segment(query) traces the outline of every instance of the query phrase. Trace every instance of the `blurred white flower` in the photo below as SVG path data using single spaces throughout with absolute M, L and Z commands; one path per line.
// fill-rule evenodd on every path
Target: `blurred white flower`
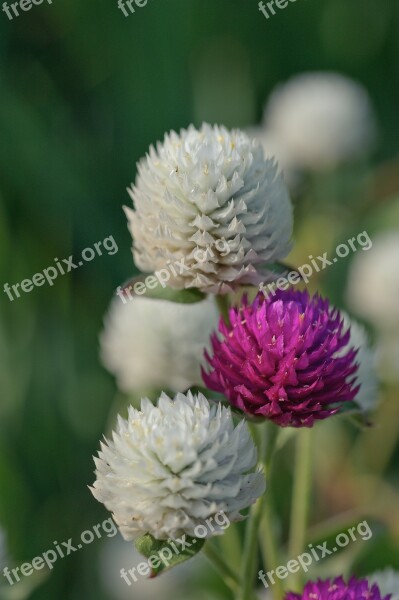
M 299 74 L 287 82 L 277 87 L 270 97 L 265 110 L 264 125 L 270 132 L 274 134 L 290 163 L 302 168 L 315 171 L 333 168 L 343 163 L 365 155 L 370 149 L 375 138 L 376 130 L 374 114 L 367 91 L 358 83 L 338 73 L 320 72 Z
M 376 353 L 372 347 L 367 333 L 364 327 L 353 319 L 348 316 L 344 311 L 340 311 L 345 321 L 345 329 L 350 328 L 350 340 L 349 345 L 359 349 L 356 361 L 359 365 L 357 373 L 357 384 L 361 386 L 359 391 L 355 399 L 364 413 L 369 413 L 376 409 L 379 399 L 378 380 L 376 366 L 377 366 Z M 345 349 L 342 354 L 345 354 Z
M 240 511 L 256 501 L 266 488 L 262 472 L 252 470 L 256 463 L 256 450 L 245 420 L 235 427 L 230 409 L 217 404 L 210 404 L 202 394 L 194 397 L 190 391 L 187 395 L 179 394 L 172 400 L 163 393 L 156 407 L 147 399 L 142 399 L 141 412 L 130 406 L 128 421 L 119 417 L 117 430 L 113 435 L 113 441 L 102 442 L 99 457 L 95 458 L 97 478 L 92 489 L 93 495 L 110 510 L 125 540 L 132 540 L 147 533 L 158 539 L 175 538 L 184 534 L 194 537 L 197 525 L 205 525 L 207 538 L 221 532 L 206 526 L 206 519 L 213 517 L 222 511 L 230 522 L 242 520 Z
M 292 208 L 286 187 L 274 161 L 264 159 L 263 150 L 259 143 L 238 130 L 229 131 L 223 127 L 204 124 L 199 131 L 192 126 L 178 134 L 173 132 L 165 136 L 164 142 L 150 148 L 149 154 L 139 163 L 136 183 L 129 192 L 134 202 L 135 210 L 125 208 L 134 242 L 133 249 L 135 263 L 142 271 L 150 272 L 165 268 L 169 262 L 176 266 L 183 259 L 185 268 L 170 279 L 169 286 L 179 289 L 194 287 L 210 293 L 228 293 L 240 284 L 257 284 L 267 279 L 267 273 L 258 272 L 257 267 L 283 259 L 290 252 L 293 222 Z
M 399 261 L 399 230 L 387 231 L 373 238 L 373 248 L 366 252 L 358 252 L 354 257 L 349 271 L 347 295 L 349 304 L 355 312 L 368 320 L 378 329 L 383 332 L 391 333 L 395 331 L 399 334 L 399 271 L 398 267 Z
M 391 600 L 399 600 L 399 573 L 390 568 L 388 568 L 382 571 L 377 572 L 367 577 L 370 582 L 379 586 L 381 592 L 381 596 L 392 594 Z
M 104 364 L 116 377 L 119 388 L 127 393 L 145 391 L 152 389 L 166 389 L 173 392 L 184 391 L 193 385 L 203 385 L 200 369 L 203 359 L 204 349 L 208 346 L 211 333 L 217 326 L 219 315 L 213 297 L 194 304 L 179 304 L 172 302 L 141 297 L 135 297 L 125 304 L 118 298 L 114 299 L 105 320 L 105 327 L 100 336 L 101 357 Z
M 301 181 L 301 174 L 300 174 L 295 160 L 290 156 L 289 151 L 284 145 L 278 135 L 274 132 L 268 129 L 263 125 L 258 126 L 247 129 L 248 135 L 258 140 L 262 147 L 266 158 L 273 158 L 277 161 L 279 168 L 282 172 L 289 189 L 293 192 L 297 189 Z

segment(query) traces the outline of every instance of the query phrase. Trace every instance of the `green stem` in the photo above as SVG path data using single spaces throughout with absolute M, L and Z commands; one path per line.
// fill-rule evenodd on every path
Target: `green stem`
M 242 550 L 241 545 L 241 541 L 238 529 L 233 523 L 230 526 L 219 539 L 220 548 L 222 553 L 225 558 L 227 563 L 237 572 L 241 565 Z
M 362 436 L 363 444 L 361 457 L 366 457 L 367 465 L 376 474 L 383 475 L 389 464 L 398 442 L 399 432 L 399 405 L 397 401 L 397 390 L 395 386 L 387 386 L 382 403 L 375 418 L 378 425 Z
M 206 542 L 203 548 L 203 551 L 205 555 L 222 577 L 227 587 L 231 589 L 234 594 L 236 594 L 238 587 L 239 583 L 239 579 L 237 575 L 229 566 L 222 557 L 220 551 L 210 542 Z
M 293 494 L 292 500 L 289 543 L 288 550 L 290 559 L 294 559 L 303 552 L 306 541 L 311 480 L 311 458 L 312 430 L 307 428 L 298 431 L 296 445 L 296 453 Z M 301 574 L 295 574 L 292 578 L 292 585 L 298 587 L 301 585 Z
M 256 574 L 258 566 L 258 533 L 264 510 L 266 494 L 264 494 L 252 508 L 248 521 L 244 549 L 243 563 L 241 577 L 241 586 L 236 600 L 249 600 L 252 598 Z M 259 456 L 260 461 L 264 466 L 266 476 L 269 472 L 278 432 L 278 428 L 271 423 L 268 429 L 264 428 L 262 432 Z
M 227 294 L 223 294 L 225 295 L 216 295 L 215 298 L 216 304 L 221 315 L 226 323 L 229 324 L 229 298 Z
M 265 504 L 263 516 L 260 529 L 260 542 L 264 564 L 269 572 L 275 569 L 283 563 L 280 559 L 280 555 L 276 541 L 275 530 L 273 524 L 273 514 L 270 496 Z M 282 581 L 278 578 L 276 578 L 271 592 L 273 600 L 282 600 L 284 597 L 284 589 Z M 268 483 L 270 487 L 271 476 L 269 472 Z

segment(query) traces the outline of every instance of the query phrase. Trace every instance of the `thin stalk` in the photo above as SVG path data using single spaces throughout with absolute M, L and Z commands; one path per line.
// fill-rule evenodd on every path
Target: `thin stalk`
M 219 539 L 220 549 L 227 562 L 231 567 L 233 569 L 239 571 L 241 564 L 242 550 L 241 545 L 241 541 L 238 529 L 233 523 L 230 526 Z
M 265 503 L 260 530 L 260 543 L 264 564 L 267 565 L 267 571 L 275 570 L 278 566 L 282 564 L 274 530 L 273 523 L 273 513 L 270 498 Z M 273 600 L 283 600 L 284 596 L 284 587 L 282 581 L 277 577 L 273 586 L 271 592 Z M 268 482 L 270 487 L 271 475 L 269 471 Z
M 398 442 L 399 432 L 399 404 L 397 401 L 397 390 L 394 386 L 386 387 L 383 401 L 375 418 L 377 425 L 362 436 L 362 442 L 361 455 L 366 456 L 367 466 L 373 473 L 383 475 L 389 464 Z
M 288 548 L 290 558 L 294 559 L 303 552 L 306 540 L 311 482 L 311 455 L 312 429 L 306 429 L 298 430 L 296 444 L 296 457 L 294 473 L 294 482 L 291 513 L 289 545 Z M 292 578 L 292 585 L 300 587 L 301 582 L 301 574 L 295 574 Z
M 235 595 L 239 585 L 239 578 L 237 574 L 233 571 L 225 561 L 222 556 L 220 552 L 211 542 L 206 542 L 203 548 L 203 551 L 205 555 L 219 573 L 226 585 Z
M 257 569 L 258 539 L 259 528 L 264 511 L 266 494 L 264 494 L 252 508 L 248 521 L 244 549 L 243 563 L 241 577 L 241 584 L 239 592 L 237 596 L 237 600 L 250 600 L 252 597 Z M 267 474 L 269 470 L 277 436 L 278 428 L 271 424 L 269 429 L 263 428 L 259 452 L 259 458 Z

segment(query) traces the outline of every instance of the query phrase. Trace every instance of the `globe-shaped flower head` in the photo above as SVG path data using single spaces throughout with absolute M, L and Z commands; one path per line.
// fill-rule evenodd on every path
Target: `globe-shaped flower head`
M 312 171 L 321 171 L 335 168 L 344 163 L 355 161 L 367 155 L 373 146 L 377 129 L 372 103 L 366 90 L 358 83 L 338 73 L 331 72 L 311 72 L 297 75 L 284 84 L 278 86 L 271 95 L 265 110 L 264 125 L 268 132 L 277 139 L 282 153 L 292 166 Z
M 167 268 L 171 274 L 168 286 L 178 289 L 195 287 L 210 293 L 227 293 L 240 284 L 257 284 L 267 279 L 267 272 L 258 271 L 260 266 L 283 258 L 290 252 L 293 219 L 291 205 L 285 185 L 273 159 L 265 160 L 261 145 L 239 130 L 229 131 L 222 127 L 205 125 L 199 131 L 192 126 L 178 133 L 172 132 L 139 163 L 136 183 L 129 192 L 134 202 L 135 209 L 125 209 L 134 243 L 133 252 L 136 265 L 143 271 L 149 272 Z
M 200 366 L 203 360 L 204 349 L 208 344 L 211 333 L 218 323 L 218 311 L 213 298 L 209 297 L 203 301 L 191 304 L 179 304 L 172 302 L 141 297 L 136 297 L 124 305 L 118 297 L 114 299 L 105 320 L 105 327 L 100 338 L 101 355 L 104 365 L 116 376 L 119 388 L 128 393 L 147 392 L 152 389 L 175 392 L 184 391 L 191 387 L 202 383 Z
M 372 323 L 380 333 L 398 336 L 399 330 L 399 271 L 397 267 L 399 259 L 399 228 L 390 231 L 386 231 L 375 236 L 372 249 L 367 252 L 356 254 L 351 264 L 349 273 L 347 294 L 349 303 L 357 313 Z
M 286 595 L 285 600 L 390 600 L 391 595 L 383 595 L 377 585 L 373 585 L 365 579 L 359 580 L 353 578 L 347 583 L 340 577 L 333 580 L 318 581 L 317 583 L 310 582 L 306 585 L 302 594 L 290 593 Z
M 208 537 L 217 533 L 217 528 L 210 529 L 205 520 L 223 512 L 230 522 L 242 520 L 240 511 L 252 504 L 265 491 L 265 481 L 261 471 L 251 472 L 256 463 L 256 450 L 245 421 L 235 427 L 230 410 L 214 402 L 211 406 L 203 395 L 193 396 L 190 392 L 186 395 L 180 393 L 172 400 L 163 393 L 156 407 L 148 400 L 142 400 L 141 411 L 131 407 L 126 421 L 119 417 L 118 430 L 113 435 L 113 440 L 101 445 L 99 457 L 95 459 L 97 479 L 92 488 L 93 495 L 110 510 L 125 540 L 132 540 L 148 533 L 157 539 L 176 538 L 184 534 L 195 537 L 197 526 L 202 525 L 208 530 Z
M 329 302 L 317 295 L 312 297 L 306 292 L 287 290 L 266 298 L 260 293 L 251 305 L 244 300 L 243 306 L 229 310 L 230 326 L 220 320 L 219 329 L 222 336 L 212 335 L 213 357 L 206 353 L 206 358 L 211 368 L 210 372 L 203 371 L 203 379 L 208 387 L 224 394 L 233 406 L 252 416 L 268 418 L 281 426 L 312 426 L 314 421 L 323 419 L 339 411 L 343 403 L 354 399 L 358 390 L 354 385 L 353 375 L 357 372 L 356 356 L 357 351 L 349 346 L 350 330 L 345 328 L 343 319 L 337 310 L 330 307 Z

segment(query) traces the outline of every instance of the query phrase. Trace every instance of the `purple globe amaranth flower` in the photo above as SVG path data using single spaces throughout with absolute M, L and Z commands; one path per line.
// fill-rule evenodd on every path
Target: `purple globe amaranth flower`
M 242 306 L 229 309 L 229 326 L 221 318 L 219 328 L 222 340 L 215 332 L 212 336 L 213 358 L 206 351 L 205 356 L 212 369 L 209 373 L 203 369 L 202 373 L 205 384 L 212 390 L 223 393 L 233 406 L 254 417 L 262 417 L 273 421 L 280 426 L 311 427 L 315 422 L 338 412 L 344 403 L 354 399 L 359 389 L 354 384 L 358 367 L 355 361 L 358 350 L 349 346 L 350 330 L 346 328 L 338 310 L 330 307 L 329 301 L 317 295 L 310 297 L 306 291 L 279 291 L 272 297 L 265 298 L 260 292 L 251 305 L 244 297 Z
M 383 596 L 376 584 L 372 585 L 365 579 L 359 580 L 355 578 L 351 578 L 347 584 L 342 577 L 332 580 L 321 581 L 307 583 L 302 594 L 290 593 L 286 595 L 285 600 L 390 600 L 391 595 Z

